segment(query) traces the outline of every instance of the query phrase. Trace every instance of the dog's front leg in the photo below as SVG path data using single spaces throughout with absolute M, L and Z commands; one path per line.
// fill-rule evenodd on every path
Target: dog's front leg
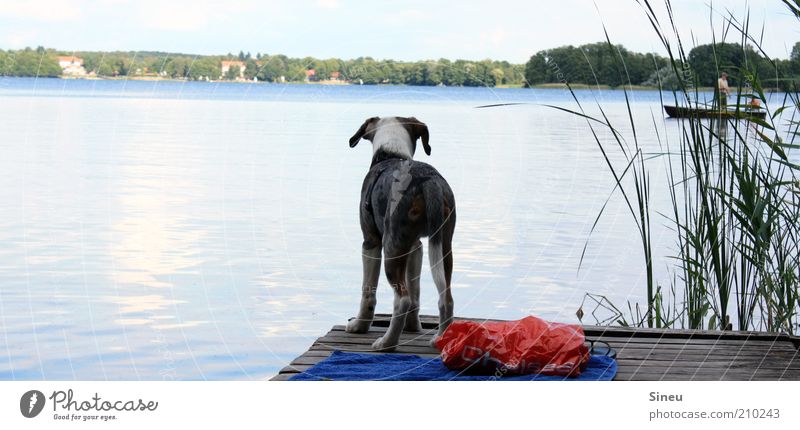
M 381 263 L 381 246 L 379 245 L 368 248 L 369 245 L 366 241 L 362 247 L 363 278 L 362 285 L 362 296 L 359 311 L 357 317 L 349 321 L 345 330 L 350 333 L 366 333 L 370 327 L 374 317 L 376 302 L 376 292 L 380 273 Z
M 411 307 L 411 301 L 406 283 L 406 267 L 409 253 L 405 252 L 398 253 L 392 252 L 385 252 L 385 267 L 387 278 L 394 291 L 394 302 L 393 311 L 389 326 L 385 334 L 374 342 L 372 346 L 374 350 L 385 351 L 391 351 L 398 345 L 403 328 L 405 324 L 406 317 Z

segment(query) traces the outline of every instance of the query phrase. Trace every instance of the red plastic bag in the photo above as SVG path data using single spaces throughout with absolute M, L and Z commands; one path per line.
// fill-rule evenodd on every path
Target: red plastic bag
M 584 344 L 585 336 L 582 327 L 578 325 L 548 322 L 532 316 L 517 321 L 479 322 L 459 320 L 453 322 L 436 342 L 437 348 L 441 350 L 443 362 L 448 368 L 458 370 L 466 369 L 471 372 L 501 376 L 538 373 L 548 375 L 577 377 L 589 358 L 589 348 Z

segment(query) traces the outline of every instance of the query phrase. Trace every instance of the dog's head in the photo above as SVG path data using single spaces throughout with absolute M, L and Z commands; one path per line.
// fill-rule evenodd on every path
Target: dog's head
M 355 147 L 362 138 L 371 141 L 373 145 L 373 154 L 382 151 L 409 159 L 413 158 L 416 148 L 416 141 L 421 138 L 424 150 L 427 155 L 431 155 L 431 148 L 429 144 L 429 133 L 426 125 L 413 117 L 373 117 L 367 119 L 349 140 L 350 147 Z

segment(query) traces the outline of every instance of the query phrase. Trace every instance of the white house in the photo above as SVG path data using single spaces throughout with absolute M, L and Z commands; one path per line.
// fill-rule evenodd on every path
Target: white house
M 61 68 L 64 75 L 79 76 L 86 75 L 86 71 L 83 65 L 83 59 L 78 57 L 72 56 L 58 56 L 58 63 Z
M 244 72 L 246 67 L 244 62 L 240 61 L 221 61 L 221 76 L 224 78 L 228 72 L 232 67 L 239 67 L 239 79 L 244 79 Z

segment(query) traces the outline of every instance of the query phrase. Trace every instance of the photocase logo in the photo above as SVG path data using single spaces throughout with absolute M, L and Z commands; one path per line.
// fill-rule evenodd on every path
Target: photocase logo
M 22 395 L 20 402 L 20 410 L 23 416 L 30 418 L 36 417 L 43 409 L 45 405 L 45 397 L 43 393 L 37 390 L 30 390 Z

